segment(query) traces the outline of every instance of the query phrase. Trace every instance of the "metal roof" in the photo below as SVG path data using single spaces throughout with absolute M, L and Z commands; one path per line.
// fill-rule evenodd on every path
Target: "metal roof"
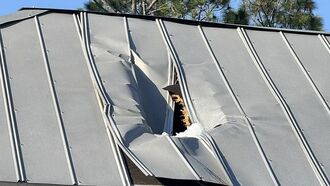
M 124 153 L 146 176 L 184 180 L 198 180 L 226 185 L 330 185 L 330 103 L 330 37 L 328 33 L 207 23 L 155 17 L 45 9 L 23 9 L 15 14 L 0 18 L 1 79 L 0 96 L 0 179 L 3 183 L 18 182 L 73 185 L 134 185 L 123 157 Z M 175 72 L 178 77 L 182 94 L 194 126 L 201 126 L 199 133 L 182 136 L 171 135 L 172 128 L 173 106 L 169 93 L 162 88 L 173 84 Z

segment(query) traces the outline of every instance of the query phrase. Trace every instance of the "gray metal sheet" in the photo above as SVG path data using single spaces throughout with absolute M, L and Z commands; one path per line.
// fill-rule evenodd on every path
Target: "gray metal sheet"
M 168 22 L 164 22 L 169 35 L 183 67 L 190 95 L 200 123 L 204 126 L 205 130 L 210 130 L 213 128 L 226 122 L 227 111 L 221 108 L 224 105 L 223 100 L 216 98 L 222 94 L 219 94 L 215 91 L 219 89 L 220 85 L 214 81 L 208 81 L 211 79 L 215 79 L 219 78 L 216 68 L 200 34 L 197 26 L 189 26 Z M 193 50 L 186 46 L 194 46 Z
M 6 48 L 5 52 L 11 91 L 13 99 L 13 106 L 15 110 L 16 119 L 21 145 L 25 170 L 28 182 L 72 184 L 68 167 L 67 160 L 65 156 L 62 139 L 60 134 L 59 127 L 48 81 L 45 66 L 40 47 L 35 23 L 33 19 L 29 19 L 2 30 L 3 43 Z
M 255 66 L 248 52 L 238 34 L 237 30 L 231 29 L 226 29 L 204 28 L 207 37 L 221 67 L 228 80 L 231 87 L 247 117 L 251 123 L 262 148 L 279 182 L 284 185 L 301 184 L 314 185 L 319 184 L 305 156 L 295 135 L 292 131 L 290 124 L 287 120 L 276 100 L 271 93 Z M 291 179 L 296 177 L 300 177 L 300 179 Z M 258 179 L 261 177 L 252 177 Z
M 210 54 L 207 50 L 205 43 L 203 42 L 201 34 L 196 26 L 189 26 L 173 23 L 165 22 L 166 28 L 171 36 L 171 40 L 178 55 L 186 76 L 188 87 L 190 93 L 198 116 L 203 125 L 208 127 L 221 125 L 213 129 L 207 128 L 216 141 L 220 150 L 223 154 L 229 166 L 237 177 L 237 181 L 242 184 L 271 184 L 272 182 L 269 175 L 250 134 L 246 123 L 241 119 L 242 117 L 227 89 L 212 59 Z M 243 153 L 235 153 L 245 148 L 249 148 Z M 186 46 L 195 46 L 193 50 Z M 242 135 L 233 136 L 236 132 Z M 227 142 L 232 145 L 227 146 Z M 232 122 L 234 119 L 237 123 Z M 226 132 L 218 132 L 223 130 Z M 256 179 L 257 175 L 260 179 Z M 251 162 L 248 164 L 245 162 Z
M 223 156 L 223 159 L 227 166 L 229 171 L 232 175 L 233 179 L 232 181 L 234 185 L 273 185 L 273 182 L 255 146 L 254 142 L 248 129 L 245 122 L 241 119 L 235 119 L 234 121 L 228 122 L 224 125 L 216 128 L 210 131 L 210 135 L 212 136 L 218 147 Z
M 86 60 L 83 54 L 82 48 L 72 15 L 68 14 L 52 14 L 39 17 L 45 42 L 47 52 L 57 94 L 64 125 L 68 139 L 74 167 L 79 184 L 84 185 L 120 185 L 122 184 L 118 166 L 115 160 L 114 153 L 101 112 L 89 72 Z M 53 24 L 58 21 L 62 24 Z
M 0 80 L 2 81 L 0 85 L 0 153 L 1 151 L 0 160 L 0 180 L 5 181 L 11 181 L 15 182 L 19 180 L 18 179 L 16 175 L 16 169 L 14 161 L 14 150 L 12 147 L 12 137 L 7 116 L 4 100 L 5 100 L 4 96 L 3 86 L 2 86 L 4 82 L 0 75 Z
M 145 115 L 147 122 L 152 129 L 154 133 L 160 134 L 163 132 L 167 106 L 166 97 L 166 91 L 161 88 L 167 85 L 169 62 L 166 48 L 159 32 L 159 30 L 155 21 L 150 21 L 130 18 L 128 21 L 128 27 L 131 38 L 131 43 L 130 45 L 133 51 L 139 56 L 141 60 L 135 59 L 136 68 L 135 69 L 139 88 L 145 91 L 141 97 L 141 103 L 144 108 L 146 115 Z
M 329 70 L 330 68 L 330 54 L 326 48 L 325 48 L 320 39 L 317 35 L 307 35 L 299 34 L 285 33 L 286 37 L 291 44 L 291 45 L 307 72 L 325 100 L 330 100 L 330 82 L 329 84 L 330 76 Z M 328 106 L 330 103 L 328 101 Z
M 273 81 L 284 98 L 302 131 L 313 152 L 326 174 L 330 175 L 330 158 L 329 154 L 330 144 L 330 116 L 322 105 L 321 101 L 314 91 L 311 85 L 290 53 L 282 38 L 278 32 L 271 32 L 249 31 L 247 32 L 252 41 L 257 52 Z M 304 52 L 309 53 L 309 50 Z
M 180 179 L 195 180 L 196 178 L 180 156 L 175 150 L 171 144 L 165 136 L 147 134 L 143 134 L 137 141 L 135 144 L 130 147 L 132 151 L 149 169 L 156 177 L 160 177 L 176 179 Z
M 33 17 L 39 14 L 41 14 L 46 12 L 49 10 L 21 10 L 19 11 L 5 16 L 1 16 L 0 19 L 0 25 L 10 22 L 17 21 Z
M 265 78 L 252 59 L 236 29 L 203 26 L 208 41 L 217 60 L 212 59 L 212 54 L 204 40 L 198 26 L 164 21 L 170 43 L 164 42 L 156 21 L 139 18 L 128 18 L 88 13 L 88 30 L 90 46 L 98 75 L 110 105 L 110 113 L 107 117 L 113 119 L 116 133 L 111 134 L 106 125 L 97 93 L 99 88 L 94 79 L 84 55 L 81 41 L 71 13 L 56 13 L 42 14 L 48 10 L 25 10 L 8 16 L 0 17 L 0 24 L 14 21 L 16 23 L 3 25 L 1 31 L 6 56 L 5 61 L 8 67 L 10 88 L 22 150 L 23 163 L 28 183 L 71 184 L 75 181 L 81 185 L 123 185 L 115 147 L 110 135 L 118 135 L 134 157 L 137 164 L 141 163 L 156 177 L 197 180 L 227 184 L 231 182 L 235 185 L 271 185 L 275 183 L 271 176 L 274 175 L 280 185 L 320 185 L 307 157 L 315 154 L 322 170 L 329 176 L 330 167 L 329 148 L 330 117 L 326 102 L 330 96 L 329 77 L 330 55 L 318 37 L 319 32 L 307 34 L 281 30 L 271 32 L 265 29 L 247 31 L 257 52 L 271 79 Z M 162 134 L 166 118 L 167 94 L 162 88 L 168 84 L 169 70 L 169 44 L 174 46 L 174 51 L 183 70 L 189 96 L 188 100 L 196 111 L 197 119 L 216 143 L 220 154 L 215 154 L 211 146 L 203 141 L 204 135 L 199 138 L 169 136 Z M 5 108 L 3 90 L 0 86 L 0 181 L 17 182 L 11 138 Z M 43 38 L 45 42 L 45 51 L 41 50 L 35 19 L 28 19 L 38 14 Z M 301 130 L 312 150 L 310 154 L 303 152 L 302 140 L 293 131 Z M 278 31 L 283 31 L 306 71 L 297 62 Z M 291 111 L 301 129 L 295 129 L 287 118 Z M 279 90 L 278 95 L 269 85 L 269 79 Z M 48 55 L 49 70 L 42 56 L 43 52 Z M 70 173 L 72 163 L 75 175 L 76 181 Z M 61 131 L 62 122 L 65 130 L 63 138 Z M 281 109 L 286 102 L 290 109 Z M 48 80 L 48 69 L 53 83 Z M 66 137 L 70 148 L 66 148 Z M 286 98 L 278 101 L 277 96 Z M 127 19 L 128 30 L 124 27 Z M 59 112 L 61 120 L 56 117 Z
M 114 120 L 121 135 L 124 143 L 133 153 L 155 176 L 179 179 L 196 179 L 177 153 L 164 136 L 153 135 L 151 129 L 145 120 L 143 107 L 141 107 L 140 91 L 133 75 L 131 63 L 122 56 L 129 56 L 128 51 L 121 47 L 117 48 L 117 41 L 119 46 L 129 46 L 124 36 L 126 32 L 123 32 L 124 26 L 124 22 L 123 18 L 117 17 L 109 17 L 89 14 L 89 24 L 91 32 L 91 43 L 94 59 L 103 84 L 111 102 L 112 110 L 111 116 Z M 105 23 L 98 20 L 103 18 Z
M 201 178 L 204 181 L 223 184 L 228 185 L 230 182 L 230 180 L 226 180 L 226 174 L 221 168 L 219 164 L 219 160 L 214 156 L 210 148 L 207 148 L 201 139 L 190 137 L 179 138 L 177 137 L 171 137 L 177 147 L 187 160 L 190 163 Z

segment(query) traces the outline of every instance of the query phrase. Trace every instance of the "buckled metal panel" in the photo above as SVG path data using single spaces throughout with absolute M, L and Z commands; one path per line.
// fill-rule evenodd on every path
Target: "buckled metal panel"
M 52 75 L 63 122 L 66 133 L 75 172 L 79 185 L 121 185 L 122 183 L 118 165 L 115 158 L 115 153 L 112 140 L 107 132 L 105 123 L 101 114 L 102 112 L 96 96 L 96 91 L 93 86 L 86 60 L 84 57 L 78 33 L 75 26 L 73 16 L 69 14 L 49 14 L 39 18 L 42 26 L 42 30 Z M 59 19 L 61 24 L 53 24 L 59 22 Z
M 135 64 L 135 72 L 137 79 L 139 88 L 142 90 L 146 90 L 141 97 L 141 104 L 143 105 L 146 115 L 146 121 L 153 131 L 155 133 L 160 134 L 163 132 L 167 106 L 166 99 L 166 91 L 161 88 L 167 85 L 168 73 L 169 66 L 167 51 L 164 44 L 155 21 L 150 21 L 138 19 L 128 18 L 128 30 L 131 37 L 131 49 L 136 52 L 140 59 L 134 59 Z
M 330 116 L 322 103 L 322 101 L 317 95 L 311 84 L 298 65 L 293 56 L 288 49 L 283 40 L 278 32 L 270 32 L 248 31 L 248 34 L 260 58 L 277 88 L 281 93 L 290 109 L 305 138 L 317 160 L 319 165 L 324 170 L 326 174 L 329 174 L 330 156 L 329 157 L 330 142 L 330 137 L 329 133 L 330 129 Z M 304 52 L 309 53 L 309 50 Z
M 330 56 L 329 35 L 320 32 L 298 33 L 288 30 L 271 30 L 255 28 L 224 28 L 220 26 L 191 22 L 176 23 L 159 19 L 152 20 L 122 15 L 105 15 L 83 12 L 81 17 L 69 13 L 43 10 L 25 11 L 6 17 L 0 17 L 1 32 L 0 141 L 0 181 L 52 184 L 105 185 L 122 185 L 129 184 L 124 163 L 121 158 L 117 143 L 137 167 L 150 176 L 188 180 L 201 180 L 214 183 L 240 185 L 328 185 L 330 170 L 330 112 L 329 105 L 330 93 L 329 80 Z M 172 117 L 167 117 L 169 95 L 162 88 L 170 83 L 173 73 L 172 60 L 177 71 L 184 99 L 192 121 L 205 127 L 197 131 L 189 127 L 185 137 L 171 136 L 162 132 L 169 132 L 168 125 Z M 196 132 L 189 137 L 189 132 Z M 1 24 L 16 21 L 11 24 Z
M 70 173 L 64 151 L 62 139 L 50 89 L 45 66 L 39 41 L 36 25 L 34 19 L 29 19 L 16 24 L 2 29 L 2 33 L 3 43 L 6 48 L 5 53 L 5 59 L 8 69 L 9 83 L 18 131 L 18 135 L 21 143 L 20 148 L 22 149 L 23 175 L 25 172 L 27 182 L 42 183 L 53 183 L 72 184 Z
M 110 100 L 112 107 L 111 117 L 113 118 L 122 137 L 124 143 L 132 152 L 155 176 L 179 179 L 196 179 L 189 168 L 184 163 L 179 155 L 164 136 L 153 135 L 151 129 L 145 119 L 143 107 L 141 107 L 141 101 L 140 96 L 144 96 L 138 91 L 143 91 L 138 88 L 132 67 L 132 63 L 124 56 L 129 56 L 128 49 L 128 44 L 125 37 L 124 24 L 124 19 L 121 17 L 110 17 L 92 14 L 88 14 L 89 25 L 91 32 L 91 44 L 95 62 L 102 81 Z

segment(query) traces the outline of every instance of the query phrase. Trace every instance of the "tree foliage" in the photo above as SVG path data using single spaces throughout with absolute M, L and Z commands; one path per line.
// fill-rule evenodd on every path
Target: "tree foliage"
M 238 9 L 239 10 L 235 10 L 229 7 L 225 13 L 223 15 L 223 22 L 226 23 L 231 23 L 235 24 L 248 25 L 250 17 L 245 8 L 242 4 Z
M 217 21 L 217 19 L 221 13 L 221 11 L 226 9 L 229 5 L 229 0 L 93 0 L 86 3 L 84 7 L 88 10 L 91 10 L 105 12 L 111 12 L 124 13 L 146 15 L 161 16 L 179 18 L 196 20 L 203 21 Z
M 85 9 L 94 11 L 123 13 L 134 14 L 160 16 L 205 21 L 209 21 L 231 23 L 248 25 L 249 24 L 261 26 L 311 30 L 323 30 L 322 18 L 313 14 L 316 7 L 314 0 L 242 0 L 242 2 L 238 9 L 232 9 L 230 6 L 230 0 L 90 0 L 85 5 Z
M 251 17 L 251 21 L 256 25 L 270 27 L 290 28 L 295 29 L 318 30 L 322 30 L 322 18 L 314 14 L 314 10 L 316 9 L 316 3 L 312 0 L 243 0 L 243 5 L 248 13 Z

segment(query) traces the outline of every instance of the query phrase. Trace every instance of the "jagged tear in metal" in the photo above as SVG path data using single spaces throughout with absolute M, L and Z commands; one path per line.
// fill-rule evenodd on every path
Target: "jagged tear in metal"
M 122 152 L 147 176 L 185 180 L 198 180 L 226 185 L 329 185 L 330 171 L 330 72 L 330 35 L 326 33 L 211 24 L 158 18 L 58 10 L 24 9 L 13 15 L 0 18 L 1 77 L 0 98 L 0 181 L 74 185 L 132 185 Z M 162 88 L 173 84 L 175 71 L 192 122 L 199 130 L 188 128 L 188 132 L 179 136 L 172 134 L 173 122 L 173 103 L 168 92 Z

